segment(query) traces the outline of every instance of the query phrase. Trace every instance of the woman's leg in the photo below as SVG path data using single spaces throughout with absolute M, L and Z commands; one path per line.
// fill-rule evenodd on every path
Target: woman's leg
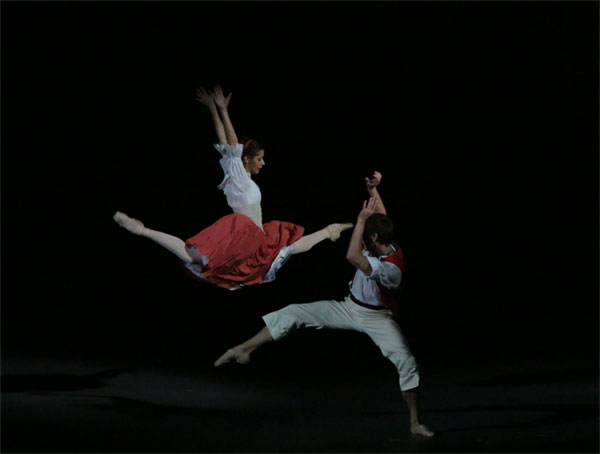
M 129 217 L 125 214 L 117 211 L 113 217 L 114 220 L 122 227 L 134 234 L 146 237 L 154 241 L 174 254 L 186 263 L 193 263 L 193 259 L 188 252 L 185 246 L 185 242 L 179 238 L 166 233 L 153 230 L 145 227 L 141 221 Z
M 349 223 L 341 224 L 331 224 L 323 229 L 308 235 L 302 237 L 292 244 L 292 254 L 296 254 L 308 251 L 316 244 L 326 239 L 330 239 L 331 241 L 335 241 L 340 237 L 340 233 L 348 229 L 352 228 L 353 224 Z

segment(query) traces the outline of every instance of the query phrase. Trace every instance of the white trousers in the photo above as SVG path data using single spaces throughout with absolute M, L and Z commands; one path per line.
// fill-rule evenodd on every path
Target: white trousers
M 408 347 L 406 340 L 398 325 L 392 318 L 392 314 L 388 309 L 376 310 L 363 307 L 354 302 L 347 296 L 343 301 L 325 300 L 303 304 L 292 304 L 262 317 L 271 335 L 276 342 L 295 330 L 303 328 L 321 328 L 354 330 L 367 334 L 380 349 L 383 355 L 395 365 L 399 374 L 399 382 L 401 390 L 409 390 L 419 386 L 419 377 L 418 366 Z

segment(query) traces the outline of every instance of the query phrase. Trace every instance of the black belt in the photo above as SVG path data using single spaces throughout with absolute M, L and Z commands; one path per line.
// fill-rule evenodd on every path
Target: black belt
M 358 305 L 369 309 L 376 310 L 382 310 L 387 308 L 383 305 L 379 306 L 372 305 L 364 303 L 355 298 L 353 294 L 351 293 L 350 292 L 350 297 L 352 301 Z

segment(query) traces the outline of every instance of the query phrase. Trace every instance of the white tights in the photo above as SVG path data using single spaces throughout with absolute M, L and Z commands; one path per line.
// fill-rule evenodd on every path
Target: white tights
M 188 252 L 184 241 L 179 238 L 172 235 L 147 228 L 140 234 L 154 241 L 174 254 L 186 263 L 190 264 L 194 261 Z
M 149 238 L 174 254 L 187 264 L 196 263 L 206 263 L 208 259 L 193 248 L 187 248 L 185 243 L 182 239 L 166 233 L 150 229 L 144 226 L 139 220 L 133 219 L 120 212 L 116 212 L 113 218 L 118 224 L 135 234 Z M 308 235 L 302 237 L 291 245 L 291 251 L 292 255 L 302 253 L 310 250 L 313 246 L 326 239 L 336 240 L 341 231 L 350 228 L 352 224 L 332 224 L 332 225 Z
M 193 263 L 194 259 L 190 255 L 184 241 L 179 238 L 172 235 L 147 228 L 140 234 L 152 240 L 174 254 L 186 263 Z M 302 237 L 291 245 L 293 255 L 309 251 L 315 245 L 329 237 L 327 231 L 323 229 Z
M 305 252 L 311 249 L 312 247 L 325 239 L 330 238 L 327 230 L 323 229 L 302 237 L 291 245 L 292 247 L 292 254 L 297 254 Z

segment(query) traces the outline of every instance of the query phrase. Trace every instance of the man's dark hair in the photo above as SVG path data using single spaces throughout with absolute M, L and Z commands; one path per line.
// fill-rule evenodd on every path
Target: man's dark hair
M 393 221 L 385 215 L 378 213 L 374 213 L 366 220 L 363 235 L 363 239 L 367 244 L 369 238 L 376 233 L 378 242 L 384 244 L 389 244 L 393 241 L 394 229 Z

